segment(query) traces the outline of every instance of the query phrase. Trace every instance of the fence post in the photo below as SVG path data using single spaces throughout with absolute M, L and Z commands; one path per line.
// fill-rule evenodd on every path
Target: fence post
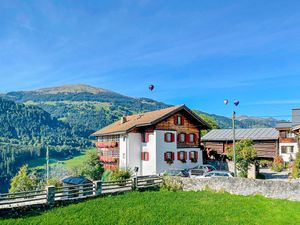
M 55 186 L 47 186 L 46 188 L 47 204 L 48 206 L 53 207 L 55 204 Z
M 133 179 L 133 190 L 137 190 L 138 188 L 138 178 L 136 175 Z
M 94 181 L 94 183 L 95 189 L 93 194 L 96 196 L 103 194 L 102 193 L 102 181 Z

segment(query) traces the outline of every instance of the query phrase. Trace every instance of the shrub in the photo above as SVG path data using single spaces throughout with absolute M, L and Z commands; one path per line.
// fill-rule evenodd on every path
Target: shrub
M 261 167 L 271 167 L 272 165 L 272 161 L 268 160 L 260 160 L 259 162 Z
M 283 171 L 284 167 L 284 161 L 282 157 L 281 156 L 277 156 L 273 159 L 275 160 L 273 161 L 271 169 L 276 172 L 280 172 Z
M 98 154 L 97 152 L 88 152 L 86 161 L 84 161 L 83 175 L 87 176 L 89 179 L 94 180 L 101 180 L 102 175 L 104 171 L 102 163 L 99 161 Z
M 174 191 L 172 192 L 183 190 L 183 185 L 182 183 L 178 178 L 170 176 L 165 176 L 164 175 L 163 180 L 162 188 L 167 190 L 170 191 Z
M 127 179 L 131 178 L 132 174 L 131 171 L 127 170 L 115 170 L 117 171 L 113 171 L 111 175 L 111 179 L 115 181 L 123 181 Z
M 113 180 L 112 179 L 112 175 L 113 171 L 109 170 L 108 170 L 104 171 L 104 172 L 102 176 L 102 181 L 105 182 Z
M 293 163 L 292 167 L 292 171 L 290 175 L 290 178 L 296 179 L 299 178 L 300 172 L 300 153 L 299 151 L 296 155 L 296 158 L 294 162 Z

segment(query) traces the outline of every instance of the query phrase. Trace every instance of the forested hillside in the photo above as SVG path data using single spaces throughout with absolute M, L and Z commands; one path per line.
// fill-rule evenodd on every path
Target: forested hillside
M 70 124 L 74 132 L 81 136 L 88 137 L 91 133 L 117 120 L 124 115 L 130 115 L 135 113 L 155 110 L 165 108 L 171 106 L 166 104 L 149 99 L 143 98 L 134 98 L 125 96 L 105 89 L 97 88 L 86 85 L 66 85 L 58 87 L 48 88 L 33 91 L 11 92 L 6 94 L 5 97 L 6 98 L 29 105 L 33 105 L 38 106 L 48 112 L 59 120 Z M 259 119 L 250 117 L 238 119 L 235 124 L 239 128 L 264 127 L 274 127 L 277 121 L 274 119 Z M 200 115 L 205 115 L 215 120 L 219 128 L 231 128 L 231 119 L 223 116 L 220 116 L 199 111 Z
M 10 176 L 14 174 L 18 166 L 30 159 L 37 157 L 45 157 L 45 148 L 49 147 L 52 155 L 63 156 L 70 155 L 77 151 L 91 145 L 89 141 L 75 134 L 69 125 L 59 121 L 43 110 L 35 106 L 26 106 L 22 104 L 0 98 L 0 119 L 1 123 L 0 130 L 0 177 Z
M 85 85 L 64 85 L 66 86 L 42 89 L 34 91 L 20 92 L 13 92 L 7 93 L 6 98 L 29 105 L 34 105 L 39 107 L 50 113 L 54 117 L 69 124 L 77 134 L 87 137 L 92 133 L 97 130 L 117 120 L 124 115 L 130 115 L 135 113 L 155 110 L 168 107 L 169 105 L 144 98 L 133 98 L 118 94 L 114 92 Z

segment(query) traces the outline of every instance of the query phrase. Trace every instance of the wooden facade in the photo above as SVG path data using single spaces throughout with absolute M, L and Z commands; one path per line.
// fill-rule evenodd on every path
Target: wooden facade
M 253 143 L 253 147 L 256 149 L 257 153 L 257 158 L 266 158 L 270 159 L 275 157 L 278 153 L 278 140 L 254 140 Z M 230 146 L 232 146 L 232 141 L 205 141 L 204 144 L 206 149 L 211 150 L 217 151 L 220 154 L 226 154 L 226 148 Z
M 177 147 L 180 148 L 199 148 L 200 144 L 201 135 L 200 130 L 199 128 L 191 117 L 187 114 L 179 112 L 171 116 L 155 125 L 154 129 L 159 130 L 169 130 L 176 131 L 178 136 L 176 137 L 177 139 Z M 190 134 L 194 134 L 194 141 L 189 142 L 189 137 L 186 137 L 186 141 L 184 143 L 180 143 L 179 138 L 180 133 L 181 134 L 185 134 L 187 136 Z M 177 125 L 175 121 L 178 116 L 182 117 L 183 119 L 183 124 L 181 125 Z

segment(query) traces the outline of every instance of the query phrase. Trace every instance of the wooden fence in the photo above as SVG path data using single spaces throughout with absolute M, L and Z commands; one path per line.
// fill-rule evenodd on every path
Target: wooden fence
M 126 192 L 134 190 L 141 190 L 147 188 L 155 187 L 159 187 L 162 182 L 162 177 L 156 176 L 141 176 L 121 181 L 108 181 L 110 182 L 95 181 L 91 183 L 76 185 L 72 185 L 64 186 L 60 187 L 48 186 L 43 190 L 39 190 L 23 192 L 15 193 L 4 194 L 0 194 L 0 209 L 10 209 L 28 206 L 39 205 L 43 205 L 51 207 L 55 205 L 56 202 L 78 200 L 102 195 L 120 193 Z

